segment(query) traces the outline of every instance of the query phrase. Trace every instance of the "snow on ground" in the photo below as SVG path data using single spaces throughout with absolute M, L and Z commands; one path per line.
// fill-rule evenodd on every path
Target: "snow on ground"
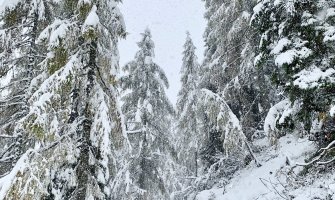
M 263 148 L 267 149 L 257 155 L 262 165 L 259 169 L 254 163 L 252 163 L 244 169 L 237 173 L 228 185 L 224 188 L 214 188 L 210 190 L 201 191 L 197 196 L 196 200 L 269 200 L 284 199 L 279 195 L 283 195 L 283 180 L 277 178 L 278 172 L 282 169 L 286 167 L 287 156 L 291 162 L 303 162 L 306 157 L 316 150 L 314 144 L 307 139 L 299 139 L 292 135 L 287 135 L 279 140 L 277 145 L 273 146 L 274 147 L 263 146 Z M 274 184 L 277 186 L 275 190 L 272 186 Z M 263 143 L 268 139 L 263 139 Z M 297 200 L 304 199 L 299 197 Z M 296 168 L 296 171 L 301 169 Z
M 329 174 L 324 174 L 312 184 L 304 187 L 301 187 L 295 190 L 290 193 L 291 195 L 295 196 L 294 200 L 334 200 L 335 198 L 335 174 L 333 173 L 327 173 Z

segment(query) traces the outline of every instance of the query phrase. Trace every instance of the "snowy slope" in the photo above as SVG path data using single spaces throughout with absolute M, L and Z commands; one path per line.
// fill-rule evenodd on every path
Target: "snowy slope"
M 292 163 L 297 162 L 303 162 L 307 155 L 310 155 L 315 149 L 314 144 L 306 139 L 295 138 L 293 135 L 288 135 L 278 140 L 278 145 L 269 148 L 268 145 L 264 145 L 268 141 L 262 140 L 264 151 L 258 154 L 259 159 L 263 165 L 259 168 L 253 163 L 238 173 L 225 188 L 215 188 L 203 191 L 197 195 L 197 200 L 207 200 L 211 199 L 216 200 L 252 200 L 261 199 L 268 200 L 282 199 L 286 198 L 283 185 L 287 184 L 286 183 L 282 176 L 280 172 L 290 169 L 286 164 L 287 156 Z M 302 197 L 298 196 L 296 191 L 292 191 L 292 194 L 300 200 L 303 199 L 310 199 L 305 196 Z M 302 169 L 296 169 L 295 172 Z M 303 189 L 308 190 L 308 188 L 304 188 Z

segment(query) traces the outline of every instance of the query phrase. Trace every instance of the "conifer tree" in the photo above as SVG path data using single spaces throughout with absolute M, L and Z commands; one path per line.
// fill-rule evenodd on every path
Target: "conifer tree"
M 123 98 L 123 104 L 122 109 L 126 119 L 128 136 L 133 146 L 133 158 L 131 174 L 133 181 L 137 186 L 133 188 L 135 199 L 168 199 L 171 192 L 175 189 L 174 182 L 175 177 L 171 174 L 173 162 L 172 156 L 173 150 L 172 146 L 170 142 L 172 136 L 169 126 L 174 110 L 165 93 L 165 90 L 168 86 L 168 81 L 164 72 L 153 60 L 154 56 L 154 44 L 149 28 L 142 35 L 142 39 L 138 44 L 139 50 L 136 54 L 134 60 L 125 65 L 123 68 L 126 74 L 122 79 L 122 87 L 126 93 Z
M 259 71 L 253 67 L 254 53 L 256 45 L 254 41 L 257 41 L 257 33 L 252 28 L 249 23 L 253 6 L 256 1 L 251 1 L 247 2 L 234 0 L 230 1 L 206 0 L 205 3 L 207 11 L 205 17 L 208 21 L 204 36 L 205 42 L 205 58 L 200 70 L 200 75 L 199 86 L 205 96 L 209 95 L 207 99 L 218 100 L 218 104 L 224 104 L 217 107 L 224 107 L 228 113 L 232 112 L 237 118 L 245 135 L 250 139 L 258 130 L 266 114 L 264 110 L 272 103 L 272 97 L 265 88 L 267 80 L 263 79 L 264 71 Z M 202 116 L 203 122 L 204 130 L 212 130 L 217 122 L 216 118 L 211 122 L 210 117 Z M 211 138 L 225 138 L 223 133 L 213 131 Z M 218 145 L 224 141 L 214 139 Z M 211 113 L 213 110 L 205 110 L 205 112 Z
M 200 70 L 200 88 L 205 88 L 217 94 L 223 98 L 240 121 L 245 134 L 250 140 L 261 127 L 266 114 L 265 111 L 270 107 L 276 97 L 270 92 L 272 88 L 268 86 L 269 81 L 267 77 L 270 70 L 266 71 L 261 68 L 254 68 L 253 63 L 255 52 L 258 46 L 258 32 L 250 26 L 249 22 L 251 17 L 252 9 L 256 1 L 229 1 L 205 0 L 206 10 L 205 17 L 208 21 L 204 36 L 205 44 L 205 58 Z
M 197 105 L 196 103 L 198 131 L 201 133 L 197 139 L 197 144 L 199 151 L 199 177 L 194 181 L 193 188 L 185 192 L 185 196 L 192 198 L 197 189 L 202 188 L 210 188 L 217 184 L 227 184 L 229 180 L 237 170 L 245 164 L 249 154 L 253 155 L 251 147 L 246 139 L 251 139 L 258 130 L 262 121 L 265 117 L 265 108 L 270 107 L 270 96 L 264 88 L 264 80 L 258 77 L 259 72 L 253 66 L 255 43 L 257 35 L 250 25 L 249 22 L 255 1 L 242 1 L 234 0 L 230 1 L 210 0 L 205 0 L 207 25 L 204 36 L 205 44 L 205 56 L 204 61 L 200 68 L 198 84 Z
M 48 9 L 48 5 L 45 1 L 37 0 L 32 1 L 18 1 L 14 3 L 7 2 L 2 9 L 1 26 L 1 36 L 0 49 L 1 53 L 0 80 L 2 80 L 0 86 L 0 143 L 5 147 L 0 150 L 0 175 L 11 169 L 21 154 L 30 146 L 27 136 L 23 134 L 22 130 L 17 129 L 16 125 L 22 118 L 28 114 L 29 110 L 28 100 L 31 96 L 35 89 L 36 83 L 36 78 L 40 72 L 38 64 L 45 58 L 46 48 L 39 46 L 36 42 L 40 33 L 43 29 L 50 19 L 47 13 Z
M 124 177 L 127 173 L 126 161 L 127 157 L 127 138 L 122 129 L 121 116 L 118 107 L 116 90 L 118 67 L 118 54 L 117 47 L 118 39 L 123 36 L 125 32 L 121 14 L 117 7 L 117 1 L 101 0 L 60 0 L 47 2 L 50 7 L 50 20 L 39 34 L 35 43 L 46 48 L 45 58 L 36 64 L 42 69 L 40 75 L 33 81 L 36 85 L 34 91 L 28 99 L 29 111 L 16 125 L 15 129 L 22 130 L 22 134 L 30 138 L 31 147 L 20 158 L 12 170 L 6 177 L 7 182 L 0 182 L 0 198 L 10 199 L 109 199 L 126 198 L 126 182 Z M 43 7 L 37 6 L 39 12 Z
M 275 108 L 282 111 L 277 118 L 272 124 L 278 124 L 277 128 L 287 128 L 292 129 L 301 127 L 300 123 L 303 123 L 303 128 L 307 133 L 316 128 L 313 124 L 319 118 L 322 124 L 329 115 L 329 111 L 334 103 L 334 80 L 335 72 L 333 68 L 334 58 L 334 15 L 335 4 L 331 1 L 314 1 L 310 0 L 302 1 L 260 1 L 254 9 L 253 24 L 261 31 L 262 35 L 260 42 L 260 49 L 259 54 L 256 59 L 256 63 L 260 66 L 273 69 L 272 78 L 273 83 L 279 88 L 283 88 L 287 99 L 275 106 L 282 105 L 282 108 Z M 269 123 L 265 126 L 272 126 Z
M 180 150 L 178 156 L 180 161 L 182 161 L 187 170 L 189 175 L 197 176 L 197 170 L 198 165 L 197 161 L 198 153 L 198 143 L 197 145 L 199 134 L 197 120 L 197 96 L 199 91 L 197 86 L 198 80 L 199 66 L 195 52 L 196 48 L 194 45 L 189 33 L 187 31 L 187 36 L 186 41 L 184 45 L 183 58 L 183 64 L 181 70 L 181 80 L 182 84 L 181 89 L 178 94 L 177 108 L 178 124 L 178 145 L 177 145 Z

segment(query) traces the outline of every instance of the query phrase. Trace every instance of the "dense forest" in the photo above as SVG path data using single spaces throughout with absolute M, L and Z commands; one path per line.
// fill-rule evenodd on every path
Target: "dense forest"
M 163 200 L 167 199 L 184 200 L 250 200 L 283 199 L 290 200 L 335 199 L 335 27 L 335 0 L 205 0 L 207 26 L 204 35 L 205 49 L 203 61 L 197 58 L 191 33 L 186 33 L 185 38 L 182 66 L 172 66 L 177 69 L 181 68 L 181 87 L 176 105 L 171 103 L 166 93 L 169 81 L 163 69 L 155 60 L 155 43 L 150 28 L 143 30 L 134 58 L 125 65 L 120 67 L 118 45 L 119 41 L 127 37 L 127 25 L 118 7 L 122 0 L 0 0 L 0 200 L 105 200 Z

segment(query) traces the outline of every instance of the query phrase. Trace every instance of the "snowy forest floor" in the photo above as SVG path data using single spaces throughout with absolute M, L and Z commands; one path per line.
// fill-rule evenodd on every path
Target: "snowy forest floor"
M 292 199 L 297 200 L 318 199 L 327 200 L 335 199 L 335 173 L 330 172 L 324 173 L 307 173 L 310 175 L 303 175 L 302 171 L 302 167 L 295 168 L 289 176 L 288 173 L 292 168 L 286 164 L 288 160 L 292 163 L 301 163 L 316 151 L 316 145 L 307 139 L 300 139 L 290 134 L 279 139 L 278 144 L 272 147 L 267 147 L 269 146 L 266 138 L 255 142 L 256 146 L 261 150 L 256 154 L 262 165 L 261 167 L 256 167 L 254 162 L 250 163 L 247 167 L 237 173 L 227 186 L 223 188 L 214 188 L 200 192 L 197 196 L 196 200 L 276 200 L 285 199 L 290 200 Z

